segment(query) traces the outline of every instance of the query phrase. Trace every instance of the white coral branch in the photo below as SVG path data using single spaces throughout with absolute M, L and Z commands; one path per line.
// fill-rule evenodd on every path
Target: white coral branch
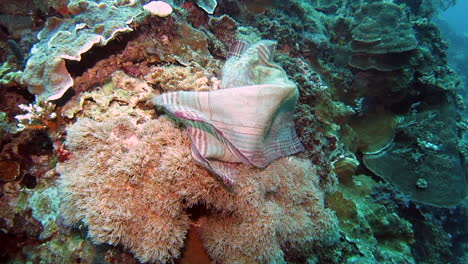
M 54 112 L 56 105 L 50 102 L 39 101 L 33 104 L 19 104 L 18 107 L 22 110 L 26 112 L 26 113 L 14 116 L 17 121 L 18 121 L 17 130 L 20 131 L 27 129 L 47 128 L 46 124 L 57 117 L 57 114 Z

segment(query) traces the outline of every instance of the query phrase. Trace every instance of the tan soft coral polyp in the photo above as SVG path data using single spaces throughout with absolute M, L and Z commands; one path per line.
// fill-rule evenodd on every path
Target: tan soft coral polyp
M 160 157 L 159 149 L 163 147 L 161 143 L 171 141 L 184 144 L 183 136 L 166 120 L 161 118 L 138 127 L 128 119 L 117 119 L 112 122 L 97 122 L 86 118 L 80 120 L 68 130 L 68 138 L 66 143 L 75 156 L 59 167 L 63 197 L 62 213 L 69 224 L 77 224 L 80 220 L 88 226 L 91 238 L 97 243 L 122 244 L 135 254 L 142 262 L 159 260 L 165 262 L 178 257 L 189 225 L 189 218 L 182 210 L 180 197 L 174 197 L 163 191 L 156 178 L 160 174 L 158 168 Z M 164 132 L 168 127 L 172 130 L 170 138 Z
M 80 222 L 86 225 L 91 239 L 96 243 L 120 244 L 130 251 L 142 262 L 168 263 L 179 257 L 191 221 L 186 210 L 196 204 L 207 206 L 207 213 L 197 221 L 203 243 L 212 259 L 220 263 L 284 263 L 285 248 L 299 252 L 307 252 L 313 242 L 331 243 L 338 238 L 338 228 L 336 218 L 332 212 L 324 207 L 324 191 L 318 187 L 318 178 L 314 168 L 309 161 L 293 157 L 279 159 L 264 169 L 245 167 L 240 168 L 238 184 L 229 190 L 206 171 L 192 162 L 190 151 L 190 141 L 185 132 L 178 128 L 165 117 L 140 123 L 128 116 L 123 115 L 113 120 L 100 122 L 87 118 L 81 118 L 67 130 L 66 146 L 73 152 L 73 158 L 59 165 L 62 204 L 61 213 L 69 225 L 75 225 Z

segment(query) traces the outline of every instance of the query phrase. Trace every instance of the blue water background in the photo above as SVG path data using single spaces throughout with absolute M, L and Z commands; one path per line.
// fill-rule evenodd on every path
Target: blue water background
M 435 22 L 440 25 L 442 36 L 449 45 L 448 56 L 449 65 L 459 74 L 464 83 L 463 90 L 459 93 L 464 97 L 465 105 L 464 115 L 468 117 L 468 0 L 458 0 L 456 5 L 447 9 L 447 10 L 441 12 Z M 468 133 L 465 133 L 465 139 L 468 140 Z
M 440 18 L 448 22 L 452 28 L 454 30 L 458 33 L 460 34 L 464 34 L 464 33 L 468 34 L 468 0 L 458 0 L 456 5 L 448 9 L 440 14 Z

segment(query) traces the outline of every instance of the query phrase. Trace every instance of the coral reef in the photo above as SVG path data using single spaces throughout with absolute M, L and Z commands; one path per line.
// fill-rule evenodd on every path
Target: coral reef
M 10 121 L 6 112 L 0 112 L 0 129 L 1 127 L 0 133 L 2 136 L 5 132 L 8 133 L 13 134 L 17 132 L 17 129 L 16 124 L 8 122 Z
M 0 179 L 3 181 L 12 181 L 16 179 L 20 174 L 20 165 L 16 162 L 15 161 L 1 160 L 0 163 L 0 169 L 2 172 L 1 178 Z
M 90 92 L 83 92 L 63 107 L 61 115 L 68 119 L 72 119 L 78 115 L 86 116 L 95 118 L 97 120 L 103 120 L 111 118 L 116 113 L 108 110 L 108 109 L 117 106 L 119 107 L 118 112 L 123 113 L 127 113 L 131 115 L 135 115 L 139 113 L 143 115 L 141 111 L 137 108 L 138 104 L 145 102 L 154 96 L 154 90 L 144 81 L 130 76 L 121 71 L 114 71 L 111 76 L 111 80 L 100 87 Z
M 384 204 L 375 203 L 372 198 L 373 192 L 380 185 L 369 177 L 364 175 L 357 175 L 349 184 L 340 186 L 339 191 L 327 197 L 326 201 L 328 206 L 336 212 L 339 219 L 341 229 L 346 235 L 347 243 L 353 243 L 358 253 L 351 255 L 345 254 L 338 263 L 351 263 L 355 262 L 364 263 L 390 263 L 397 261 L 400 263 L 416 263 L 411 253 L 411 246 L 415 241 L 415 235 L 410 222 L 397 214 L 398 209 Z
M 196 2 L 199 7 L 203 9 L 203 10 L 209 14 L 213 14 L 215 9 L 217 5 L 217 0 L 197 0 Z
M 283 263 L 285 256 L 288 261 L 298 261 L 309 256 L 312 244 L 319 242 L 323 245 L 331 245 L 338 237 L 337 228 L 334 215 L 330 210 L 323 208 L 323 194 L 318 187 L 318 179 L 309 163 L 295 158 L 282 158 L 270 166 L 258 175 L 249 175 L 247 179 L 242 179 L 239 194 L 227 198 L 232 202 L 219 214 L 201 219 L 202 238 L 209 253 L 214 259 L 221 263 Z M 215 209 L 220 210 L 220 205 L 215 205 Z
M 375 69 L 381 71 L 387 71 L 396 70 L 408 64 L 410 57 L 408 51 L 416 49 L 417 41 L 412 26 L 404 16 L 402 8 L 397 5 L 387 2 L 377 2 L 361 6 L 361 7 L 354 17 L 355 24 L 351 32 L 351 48 L 352 54 L 349 61 L 349 66 L 363 70 Z
M 25 129 L 44 129 L 50 127 L 58 115 L 54 112 L 55 108 L 54 104 L 50 102 L 39 101 L 35 104 L 31 104 L 27 105 L 21 104 L 17 106 L 21 109 L 27 113 L 15 116 L 18 121 L 18 130 L 21 131 Z
M 466 188 L 466 160 L 468 156 L 467 109 L 462 101 L 467 98 L 467 36 L 454 34 L 436 17 L 437 13 L 455 4 L 456 0 L 325 0 L 315 1 L 223 0 L 160 1 L 140 0 L 0 0 L 0 263 L 112 263 L 116 264 L 159 263 L 383 263 L 466 263 L 468 239 Z M 190 144 L 182 125 L 163 116 L 149 101 L 165 92 L 217 90 L 223 85 L 221 67 L 229 56 L 229 47 L 237 40 L 254 43 L 262 39 L 277 40 L 277 52 L 272 59 L 282 67 L 300 92 L 293 122 L 305 150 L 293 156 L 277 160 L 264 169 L 241 167 L 237 185 L 228 188 L 204 169 L 195 165 L 190 155 Z
M 57 168 L 61 174 L 60 184 L 63 200 L 61 210 L 68 224 L 77 224 L 81 219 L 89 227 L 88 231 L 94 242 L 100 243 L 121 244 L 130 249 L 141 262 L 156 261 L 166 262 L 179 256 L 185 235 L 189 226 L 189 219 L 182 209 L 182 200 L 168 188 L 178 176 L 175 171 L 166 175 L 160 166 L 170 166 L 172 162 L 183 166 L 187 161 L 178 160 L 177 157 L 184 154 L 177 150 L 180 145 L 168 146 L 169 143 L 183 144 L 188 142 L 180 133 L 167 133 L 174 128 L 167 120 L 156 120 L 138 128 L 128 119 L 122 118 L 110 123 L 98 123 L 89 119 L 81 119 L 68 131 L 67 146 L 75 156 Z M 187 168 L 179 167 L 180 176 L 190 176 L 190 172 Z M 97 154 L 101 157 L 100 161 L 86 158 Z M 77 174 L 76 169 L 84 166 L 89 167 Z M 96 187 L 92 192 L 94 196 L 88 195 L 91 186 Z M 165 155 L 169 155 L 165 161 L 161 162 Z
M 359 151 L 365 154 L 379 153 L 381 151 L 389 147 L 389 146 L 394 140 L 396 128 L 399 122 L 399 118 L 390 112 L 381 111 L 383 112 L 367 114 L 365 117 L 353 119 L 349 123 L 349 125 L 356 134 L 358 142 L 353 143 L 349 142 L 348 147 L 354 151 Z
M 216 77 L 209 78 L 209 75 L 201 68 L 194 66 L 187 66 L 185 67 L 172 65 L 165 67 L 155 67 L 150 69 L 151 73 L 144 77 L 146 81 L 151 84 L 156 85 L 166 92 L 173 91 L 204 91 L 219 89 L 219 82 Z
M 161 1 L 152 1 L 147 4 L 143 6 L 143 10 L 144 9 L 150 12 L 150 13 L 159 17 L 165 17 L 169 16 L 172 12 L 173 10 L 171 6 L 165 2 Z
M 210 257 L 222 263 L 234 263 L 240 259 L 245 263 L 270 263 L 274 261 L 284 261 L 284 250 L 304 254 L 313 242 L 331 243 L 338 238 L 336 220 L 332 212 L 325 208 L 323 203 L 324 193 L 318 187 L 318 179 L 310 162 L 296 158 L 283 158 L 262 171 L 258 169 L 246 168 L 240 173 L 238 185 L 231 192 L 201 168 L 191 162 L 188 136 L 177 129 L 169 120 L 161 118 L 138 124 L 124 116 L 111 121 L 97 122 L 87 118 L 78 120 L 68 131 L 66 144 L 73 154 L 72 158 L 59 166 L 62 203 L 62 213 L 68 224 L 78 224 L 81 220 L 86 225 L 93 241 L 98 243 L 121 244 L 134 253 L 140 261 L 154 261 L 167 262 L 179 256 L 190 223 L 189 216 L 185 210 L 199 203 L 210 209 L 210 213 L 199 220 L 202 240 Z
M 397 129 L 398 136 L 393 144 L 386 149 L 364 155 L 363 162 L 371 171 L 390 182 L 399 186 L 400 190 L 411 195 L 411 199 L 439 206 L 446 206 L 455 205 L 466 197 L 466 171 L 457 146 L 459 129 L 453 116 L 454 111 L 452 107 L 447 107 L 438 110 L 434 110 L 417 113 L 408 116 Z M 422 188 L 423 181 L 426 186 Z
M 63 19 L 52 17 L 48 19 L 45 28 L 38 34 L 39 42 L 35 44 L 32 50 L 32 56 L 28 60 L 22 79 L 28 86 L 30 92 L 37 95 L 37 99 L 48 100 L 55 100 L 60 98 L 74 83 L 66 67 L 65 60 L 70 60 L 81 61 L 81 55 L 89 50 L 96 44 L 105 45 L 111 40 L 116 37 L 118 33 L 131 31 L 133 29 L 128 26 L 136 16 L 142 12 L 141 6 L 137 4 L 114 3 L 114 1 L 105 1 L 99 4 L 91 1 L 71 1 L 67 7 L 73 18 Z
M 0 68 L 0 84 L 5 87 L 17 85 L 20 81 L 22 71 L 15 71 L 15 69 L 14 65 L 13 65 L 8 62 L 4 62 Z

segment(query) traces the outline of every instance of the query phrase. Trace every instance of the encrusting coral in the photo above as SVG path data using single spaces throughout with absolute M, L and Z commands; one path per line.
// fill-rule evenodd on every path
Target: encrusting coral
M 318 178 L 312 165 L 309 161 L 293 157 L 279 159 L 263 170 L 247 167 L 241 169 L 236 186 L 229 190 L 206 171 L 191 161 L 189 137 L 165 117 L 143 122 L 123 115 L 111 121 L 98 122 L 88 118 L 82 118 L 69 128 L 66 144 L 74 156 L 59 166 L 58 170 L 61 174 L 59 187 L 62 193 L 62 214 L 68 224 L 77 225 L 80 221 L 87 226 L 90 237 L 97 243 L 120 244 L 130 250 L 141 262 L 169 262 L 178 257 L 191 221 L 186 210 L 201 205 L 207 208 L 206 213 L 193 224 L 200 226 L 202 240 L 211 258 L 220 263 L 285 263 L 285 256 L 307 256 L 312 245 L 334 242 L 338 237 L 338 222 L 332 211 L 324 207 L 324 191 L 318 187 Z
M 214 77 L 209 79 L 203 70 L 195 66 L 187 66 L 185 67 L 181 66 L 172 65 L 164 67 L 151 67 L 151 73 L 145 76 L 145 80 L 149 83 L 157 85 L 165 91 L 206 91 L 219 86 L 219 81 Z

